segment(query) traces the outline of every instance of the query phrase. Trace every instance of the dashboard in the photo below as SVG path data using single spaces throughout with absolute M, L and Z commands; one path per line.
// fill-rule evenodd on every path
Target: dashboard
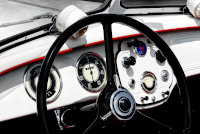
M 115 56 L 115 61 L 117 68 L 116 72 L 119 79 L 119 85 L 123 88 L 127 89 L 134 97 L 137 105 L 136 106 L 138 110 L 143 110 L 155 107 L 164 103 L 167 101 L 176 83 L 176 79 L 166 59 L 153 43 L 143 36 L 138 36 L 114 41 L 113 40 Z M 63 107 L 84 102 L 95 101 L 101 91 L 106 85 L 107 81 L 106 70 L 106 59 L 104 46 L 103 42 L 99 44 L 84 48 L 82 47 L 73 51 L 58 55 L 55 59 L 53 64 L 48 82 L 47 95 L 47 106 L 48 110 L 55 110 L 57 121 L 65 114 L 73 109 L 62 109 Z M 42 61 L 42 60 L 22 66 L 0 76 L 0 105 L 3 110 L 0 111 L 0 121 L 4 121 L 36 113 L 35 90 L 37 84 L 38 76 Z M 198 44 L 199 34 L 198 30 L 187 30 L 183 31 L 160 33 L 161 36 L 175 53 L 179 60 L 187 77 L 196 74 L 200 63 L 191 57 L 195 55 L 190 50 L 189 44 L 198 49 L 199 48 Z M 180 51 L 178 48 L 181 44 L 183 49 Z M 188 55 L 183 55 L 184 51 L 188 53 Z M 60 126 L 64 125 L 60 119 Z M 186 42 L 186 38 L 191 41 L 190 42 Z M 186 57 L 192 60 L 185 60 Z M 185 42 L 181 39 L 185 37 Z

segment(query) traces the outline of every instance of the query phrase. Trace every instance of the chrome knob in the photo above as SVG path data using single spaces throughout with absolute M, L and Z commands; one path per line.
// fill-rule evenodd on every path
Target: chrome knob
M 161 77 L 163 81 L 167 81 L 169 78 L 169 74 L 167 70 L 163 70 L 161 73 Z
M 135 80 L 133 79 L 129 79 L 128 84 L 130 87 L 134 87 L 135 83 Z

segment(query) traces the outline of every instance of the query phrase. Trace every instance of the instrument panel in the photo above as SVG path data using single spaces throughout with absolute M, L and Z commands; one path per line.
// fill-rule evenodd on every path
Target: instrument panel
M 128 90 L 134 95 L 137 104 L 140 105 L 152 104 L 159 101 L 164 100 L 169 96 L 170 86 L 172 82 L 173 75 L 171 68 L 165 58 L 159 50 L 155 47 L 150 47 L 151 45 L 142 41 L 141 41 L 136 38 L 123 41 L 121 45 L 121 50 L 117 52 L 116 58 L 117 68 L 120 82 L 123 87 Z M 80 85 L 79 86 L 89 92 L 95 93 L 99 92 L 104 89 L 107 83 L 107 79 L 106 64 L 103 58 L 99 54 L 92 52 L 86 52 L 78 57 L 74 67 L 75 72 L 77 81 Z M 37 98 L 35 97 L 38 78 L 41 66 L 41 63 L 35 63 L 27 68 L 26 72 L 24 76 L 24 85 L 27 92 L 30 97 L 34 100 Z M 50 103 L 57 99 L 61 91 L 62 87 L 62 81 L 58 69 L 53 65 L 51 71 L 48 81 L 47 88 L 47 103 Z M 71 80 L 64 80 L 69 82 Z
M 76 64 L 75 70 L 76 72 L 77 78 L 80 84 L 86 91 L 93 92 L 98 92 L 102 90 L 106 85 L 107 81 L 106 64 L 104 60 L 101 56 L 96 53 L 90 52 L 88 52 L 81 55 Z M 27 67 L 27 68 L 24 75 L 24 86 L 27 93 L 31 99 L 36 100 L 36 92 L 39 76 L 40 71 L 42 64 L 41 62 L 37 62 L 33 64 Z M 53 65 L 50 71 L 50 74 L 48 79 L 47 88 L 47 103 L 50 103 L 56 100 L 59 96 L 61 92 L 62 88 L 62 81 L 61 76 L 57 68 Z
M 173 81 L 173 73 L 171 68 L 166 59 L 158 49 L 153 43 L 146 41 L 142 40 L 138 40 L 141 38 L 131 38 L 133 39 L 124 40 L 120 45 L 121 50 L 117 52 L 117 59 L 116 59 L 119 77 L 121 84 L 125 89 L 129 90 L 135 98 L 137 105 L 137 106 L 141 107 L 146 108 L 145 106 L 153 104 L 156 104 L 156 102 L 165 102 L 169 96 L 170 92 L 170 87 Z

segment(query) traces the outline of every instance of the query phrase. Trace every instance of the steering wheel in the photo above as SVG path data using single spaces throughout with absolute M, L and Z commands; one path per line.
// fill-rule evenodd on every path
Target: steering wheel
M 39 78 L 37 89 L 37 113 L 45 133 L 49 134 L 49 130 L 47 124 L 47 119 L 46 115 L 47 111 L 46 102 L 46 96 L 47 82 L 50 70 L 50 69 L 57 54 L 62 46 L 67 40 L 70 36 L 80 29 L 88 25 L 95 23 L 102 23 L 104 32 L 105 48 L 106 59 L 107 67 L 107 74 L 108 78 L 106 87 L 102 90 L 98 97 L 96 101 L 96 106 L 98 111 L 97 116 L 93 123 L 86 129 L 84 133 L 88 133 L 97 126 L 103 120 L 107 120 L 112 114 L 118 119 L 122 121 L 132 120 L 136 117 L 147 122 L 167 131 L 171 133 L 182 133 L 189 134 L 191 129 L 191 109 L 190 102 L 186 80 L 184 73 L 176 57 L 167 44 L 163 41 L 161 37 L 148 27 L 140 22 L 125 16 L 118 15 L 112 14 L 105 14 L 101 15 L 96 15 L 90 16 L 79 21 L 75 23 L 68 28 L 58 37 L 49 50 L 43 62 Z M 115 72 L 115 68 L 113 46 L 111 24 L 115 22 L 122 23 L 131 27 L 135 29 L 144 35 L 154 43 L 160 50 L 163 53 L 171 67 L 175 76 L 176 76 L 177 80 L 185 111 L 185 118 L 184 123 L 185 127 L 182 132 L 168 126 L 162 123 L 143 114 L 136 109 L 136 104 L 133 96 L 128 90 L 124 89 L 118 89 L 115 84 L 115 78 L 114 80 Z M 124 97 L 124 100 L 119 102 L 120 95 Z M 121 106 L 121 112 L 118 111 Z M 115 102 L 120 103 L 115 105 Z

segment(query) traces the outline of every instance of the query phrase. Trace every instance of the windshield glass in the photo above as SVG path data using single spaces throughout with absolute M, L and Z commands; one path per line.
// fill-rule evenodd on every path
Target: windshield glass
M 122 6 L 130 8 L 131 7 L 161 7 L 170 6 L 168 7 L 177 6 L 185 6 L 187 1 L 188 0 L 121 0 L 121 2 Z

